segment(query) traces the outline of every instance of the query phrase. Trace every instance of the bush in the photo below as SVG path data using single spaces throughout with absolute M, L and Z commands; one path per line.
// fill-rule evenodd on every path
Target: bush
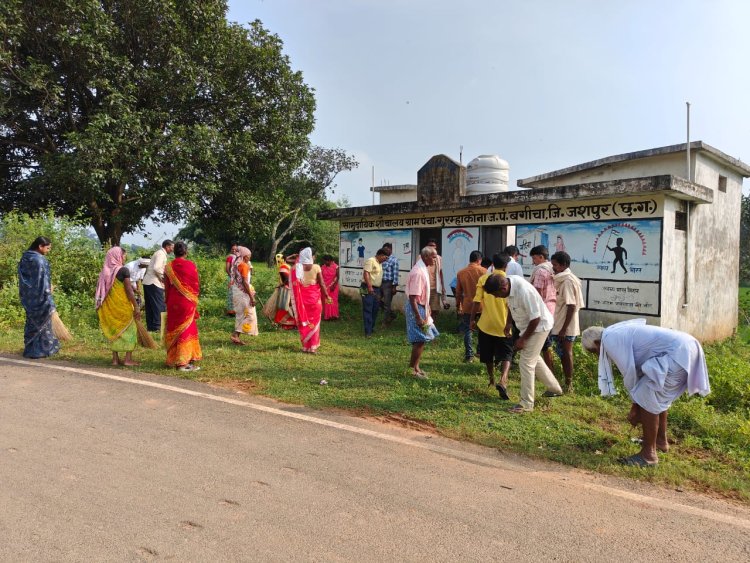
M 0 222 L 0 288 L 16 282 L 18 263 L 23 253 L 38 236 L 47 236 L 52 242 L 52 250 L 48 256 L 51 268 L 52 283 L 56 291 L 71 293 L 85 292 L 90 294 L 92 299 L 103 257 L 102 251 L 98 242 L 89 238 L 85 224 L 78 221 L 56 217 L 49 211 L 35 216 L 14 212 L 5 215 Z
M 18 263 L 23 253 L 38 236 L 47 236 L 52 242 L 52 250 L 47 257 L 50 263 L 55 302 L 61 311 L 76 312 L 82 308 L 93 308 L 93 296 L 103 260 L 103 253 L 98 242 L 89 238 L 85 224 L 79 221 L 55 217 L 49 210 L 35 216 L 14 212 L 4 215 L 0 221 L 0 327 L 18 325 L 25 317 L 18 295 L 17 274 Z

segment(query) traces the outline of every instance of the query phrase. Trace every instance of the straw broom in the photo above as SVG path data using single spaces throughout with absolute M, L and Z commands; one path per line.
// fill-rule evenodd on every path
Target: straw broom
M 52 330 L 55 337 L 62 341 L 71 341 L 73 338 L 66 326 L 65 326 L 56 310 L 52 312 L 51 318 Z
M 134 320 L 137 329 L 138 341 L 140 345 L 146 348 L 153 349 L 159 349 L 157 344 L 149 333 L 144 325 L 138 320 Z

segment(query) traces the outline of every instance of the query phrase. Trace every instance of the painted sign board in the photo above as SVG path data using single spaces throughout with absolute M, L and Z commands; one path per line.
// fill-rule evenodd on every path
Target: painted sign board
M 376 253 L 386 242 L 391 242 L 393 249 L 393 255 L 399 259 L 399 271 L 406 273 L 412 268 L 412 232 L 409 228 L 400 230 L 358 231 L 340 231 L 339 264 L 341 268 L 342 279 L 341 284 L 348 287 L 359 287 L 362 279 L 362 269 L 365 261 Z M 401 275 L 400 284 L 405 282 L 405 275 Z
M 581 280 L 588 280 L 587 308 L 594 310 L 659 316 L 660 312 L 661 253 L 662 219 L 638 219 L 623 221 L 602 221 L 519 225 L 516 236 L 516 244 L 519 248 L 524 274 L 530 276 L 533 266 L 529 253 L 534 246 L 543 245 L 549 249 L 550 256 L 557 251 L 565 251 L 571 256 L 571 269 Z
M 456 282 L 456 273 L 468 265 L 469 261 L 469 256 L 472 251 L 479 249 L 479 227 L 467 227 L 469 228 L 442 229 L 441 253 L 443 265 L 443 277 L 447 287 L 446 292 L 447 295 L 454 295 L 454 290 Z
M 428 214 L 406 214 L 394 216 L 374 216 L 341 220 L 341 231 L 365 231 L 391 229 L 455 228 L 485 225 L 513 225 L 534 224 L 542 222 L 580 222 L 606 220 L 615 222 L 626 221 L 638 218 L 650 218 L 663 216 L 663 197 L 626 197 L 621 199 L 580 202 L 576 200 L 556 203 L 542 203 L 470 210 L 454 210 L 438 211 Z

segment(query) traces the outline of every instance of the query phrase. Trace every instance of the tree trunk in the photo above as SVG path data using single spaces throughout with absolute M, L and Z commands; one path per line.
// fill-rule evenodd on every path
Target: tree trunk
M 299 214 L 302 208 L 298 207 L 279 218 L 279 219 L 273 226 L 270 234 L 271 244 L 266 262 L 269 267 L 273 267 L 275 263 L 275 256 L 277 253 L 282 240 L 289 234 L 295 225 Z M 291 215 L 291 219 L 289 225 L 285 228 L 281 234 L 277 236 L 278 230 L 284 219 Z

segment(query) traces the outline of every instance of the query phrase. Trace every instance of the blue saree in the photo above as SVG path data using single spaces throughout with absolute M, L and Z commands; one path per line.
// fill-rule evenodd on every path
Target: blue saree
M 57 353 L 60 348 L 59 340 L 53 335 L 51 317 L 56 308 L 51 294 L 50 267 L 46 258 L 41 254 L 32 250 L 26 250 L 22 257 L 18 267 L 20 300 L 26 312 L 26 321 L 24 333 L 24 349 L 23 356 L 34 359 L 46 357 Z

